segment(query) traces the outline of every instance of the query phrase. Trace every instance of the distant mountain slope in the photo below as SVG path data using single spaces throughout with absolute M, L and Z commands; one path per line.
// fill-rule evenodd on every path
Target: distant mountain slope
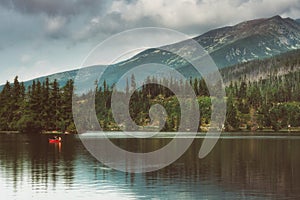
M 243 62 L 271 57 L 288 51 L 300 48 L 300 24 L 289 18 L 284 19 L 279 16 L 276 16 L 271 18 L 254 20 L 241 23 L 231 27 L 226 27 L 210 31 L 200 36 L 193 38 L 208 51 L 215 62 L 220 69 L 229 66 Z M 126 72 L 134 67 L 144 63 L 158 63 L 165 64 L 174 68 L 181 72 L 184 76 L 189 77 L 199 76 L 195 69 L 185 60 L 169 52 L 158 49 L 149 49 L 124 62 L 112 66 L 105 72 L 104 77 L 112 77 L 107 83 L 113 83 L 119 79 Z M 166 46 L 166 49 L 175 49 L 180 52 L 183 51 L 187 53 L 191 51 L 187 41 L 183 41 L 178 43 Z
M 261 59 L 271 57 L 291 50 L 300 48 L 300 24 L 294 20 L 289 18 L 284 19 L 279 16 L 275 16 L 267 19 L 259 19 L 243 22 L 234 26 L 230 26 L 210 31 L 193 39 L 203 46 L 210 54 L 217 65 L 220 69 L 226 67 L 240 63 L 257 59 Z M 147 63 L 159 63 L 167 65 L 176 69 L 187 77 L 199 76 L 187 61 L 169 52 L 154 48 L 146 50 L 131 58 L 123 62 L 112 65 L 104 72 L 104 76 L 110 85 L 114 83 L 126 72 L 136 66 Z M 70 78 L 74 79 L 77 73 L 77 69 L 72 71 L 64 72 L 48 76 L 50 80 L 57 79 L 61 86 Z M 99 72 L 103 72 L 103 67 L 97 66 L 87 68 L 85 76 L 92 78 L 89 80 L 98 79 Z M 181 51 L 189 52 L 188 41 L 183 41 L 178 43 L 166 46 L 167 49 L 175 49 Z M 30 85 L 33 81 L 24 82 L 26 86 Z M 46 77 L 40 77 L 41 82 Z
M 260 19 L 244 22 L 234 26 L 222 28 L 210 31 L 200 36 L 195 38 L 211 55 L 220 68 L 231 65 L 259 58 L 264 58 L 279 54 L 287 51 L 300 48 L 300 25 L 295 20 L 288 18 L 284 19 L 278 16 L 266 19 Z
M 299 23 L 300 23 L 300 19 L 296 19 L 295 21 Z
M 68 80 L 72 79 L 76 79 L 75 78 L 78 72 L 78 69 L 74 69 L 76 70 L 73 70 L 57 73 L 46 76 L 39 77 L 32 80 L 25 81 L 24 84 L 24 85 L 26 88 L 31 85 L 33 81 L 37 81 L 44 82 L 47 77 L 48 77 L 49 81 L 52 82 L 56 79 L 59 84 L 59 86 L 64 86 Z M 86 77 L 80 77 L 84 80 L 86 80 L 92 76 L 94 76 L 95 81 L 97 77 L 97 75 L 100 71 L 102 66 L 89 66 L 91 67 L 87 67 L 87 68 L 89 72 L 90 73 L 86 74 Z M 0 87 L 0 91 L 1 91 L 4 85 L 1 85 Z
M 279 16 L 275 16 L 267 19 L 260 19 L 243 22 L 237 25 L 213 30 L 206 33 L 193 39 L 203 46 L 204 49 L 208 51 L 219 68 L 220 68 L 255 59 L 259 59 L 273 56 L 281 53 L 300 48 L 300 25 L 295 20 L 288 18 L 283 19 Z M 170 64 L 176 68 L 180 65 L 185 65 L 186 63 L 181 60 L 176 61 L 176 57 L 166 52 L 160 51 L 156 49 L 152 49 L 143 52 L 133 58 L 128 60 L 127 64 L 134 64 L 134 62 L 141 62 L 142 60 L 151 61 L 161 60 L 162 63 Z M 184 41 L 173 45 L 169 45 L 169 48 L 183 49 L 189 51 L 189 48 L 186 44 L 188 43 Z
M 269 58 L 262 60 L 255 60 L 244 63 L 242 63 L 229 67 L 224 68 L 220 70 L 221 74 L 222 74 L 223 80 L 227 85 L 232 81 L 237 81 L 242 78 L 246 78 L 246 80 L 251 82 L 260 80 L 261 79 L 266 79 L 271 77 L 269 76 L 276 77 L 283 76 L 283 75 L 300 71 L 300 49 L 288 52 Z

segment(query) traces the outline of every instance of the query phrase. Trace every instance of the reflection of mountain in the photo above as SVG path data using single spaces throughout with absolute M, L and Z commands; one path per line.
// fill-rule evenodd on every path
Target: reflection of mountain
M 286 52 L 291 50 L 300 48 L 300 24 L 295 20 L 288 18 L 284 19 L 278 16 L 266 19 L 260 19 L 243 22 L 237 25 L 213 30 L 194 38 L 200 44 L 208 51 L 219 68 L 222 68 L 239 63 L 255 59 L 260 59 L 269 57 Z M 183 59 L 169 52 L 157 49 L 148 49 L 127 60 L 111 66 L 105 72 L 104 77 L 110 85 L 114 83 L 126 72 L 136 66 L 148 63 L 161 63 L 173 67 L 187 77 L 199 76 L 191 66 Z M 57 79 L 60 85 L 64 85 L 69 78 L 74 78 L 77 73 L 76 69 L 71 71 L 59 73 L 48 76 L 50 80 Z M 99 78 L 99 74 L 103 71 L 103 67 L 95 67 L 90 67 L 85 70 L 85 77 L 80 77 L 84 79 L 88 77 L 91 81 Z M 191 51 L 186 40 L 166 47 L 168 49 L 175 49 L 179 52 L 184 51 L 188 53 Z M 27 86 L 33 82 L 28 80 L 25 84 Z M 41 76 L 40 81 L 46 78 Z

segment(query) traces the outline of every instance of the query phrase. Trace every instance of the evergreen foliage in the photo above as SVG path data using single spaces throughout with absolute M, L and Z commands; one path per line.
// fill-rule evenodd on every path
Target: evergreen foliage
M 224 130 L 231 131 L 246 129 L 254 131 L 269 128 L 277 131 L 285 128 L 300 127 L 300 49 L 283 55 L 261 61 L 254 61 L 222 70 L 223 77 L 230 79 L 226 87 L 227 110 Z M 72 117 L 72 100 L 74 85 L 73 80 L 68 80 L 65 85 L 60 86 L 57 80 L 50 82 L 47 78 L 42 83 L 38 80 L 32 82 L 31 86 L 25 88 L 23 83 L 19 83 L 17 75 L 12 83 L 7 82 L 0 93 L 0 130 L 5 131 L 18 130 L 22 132 L 62 131 L 75 132 L 76 130 Z M 200 78 L 192 78 L 187 81 L 162 80 L 149 76 L 141 88 L 137 88 L 135 76 L 131 75 L 131 80 L 127 80 L 124 93 L 119 92 L 121 97 L 133 92 L 129 106 L 129 113 L 133 121 L 140 127 L 155 127 L 163 125 L 163 131 L 177 131 L 180 125 L 181 119 L 180 106 L 177 98 L 169 88 L 173 88 L 184 93 L 189 85 L 194 89 L 198 101 L 200 110 L 200 119 L 190 119 L 199 121 L 199 131 L 205 131 L 210 124 L 211 108 L 211 101 L 215 98 L 210 96 L 204 80 Z M 109 86 L 105 81 L 100 84 L 96 81 L 95 105 L 96 113 L 101 127 L 105 130 L 119 130 L 123 127 L 128 128 L 133 125 L 128 120 L 117 124 L 114 120 L 111 109 L 112 86 Z M 151 105 L 160 104 L 165 108 L 167 118 L 165 124 L 162 117 L 154 116 L 155 120 L 150 119 L 149 112 Z M 75 101 L 82 102 L 91 94 L 87 93 L 79 97 L 75 97 Z M 261 77 L 253 78 L 258 71 Z M 186 102 L 186 106 L 193 109 L 190 104 Z M 120 110 L 124 109 L 124 105 L 119 105 Z M 237 76 L 234 80 L 231 76 Z
M 0 94 L 0 102 L 2 106 L 0 110 L 0 130 L 6 131 L 17 130 L 28 133 L 37 133 L 43 131 L 48 131 L 52 130 L 59 131 L 66 131 L 68 126 L 72 128 L 73 124 L 72 113 L 72 103 L 73 81 L 69 80 L 64 87 L 60 89 L 56 80 L 50 83 L 47 78 L 42 84 L 40 81 L 33 81 L 32 85 L 25 90 L 24 84 L 19 82 L 17 77 L 15 77 L 13 85 L 7 82 Z

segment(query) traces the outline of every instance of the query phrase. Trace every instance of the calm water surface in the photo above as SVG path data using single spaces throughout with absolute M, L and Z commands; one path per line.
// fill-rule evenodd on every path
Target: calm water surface
M 1 199 L 77 199 L 193 199 L 300 199 L 300 137 L 252 137 L 242 138 L 234 136 L 221 139 L 210 154 L 206 158 L 199 160 L 198 153 L 203 139 L 199 138 L 194 140 L 193 144 L 183 156 L 170 166 L 155 172 L 140 174 L 133 174 L 116 171 L 105 166 L 92 157 L 82 144 L 78 137 L 71 135 L 63 136 L 63 144 L 49 144 L 47 139 L 51 136 L 43 135 L 33 136 L 14 134 L 0 134 L 0 181 Z M 116 144 L 125 149 L 133 151 L 150 151 L 168 143 L 171 139 L 131 139 L 118 138 L 111 140 Z

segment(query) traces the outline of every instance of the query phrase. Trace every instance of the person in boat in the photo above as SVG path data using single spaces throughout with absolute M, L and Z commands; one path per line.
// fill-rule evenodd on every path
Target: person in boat
M 54 140 L 58 140 L 61 141 L 61 137 L 55 136 L 53 138 Z

